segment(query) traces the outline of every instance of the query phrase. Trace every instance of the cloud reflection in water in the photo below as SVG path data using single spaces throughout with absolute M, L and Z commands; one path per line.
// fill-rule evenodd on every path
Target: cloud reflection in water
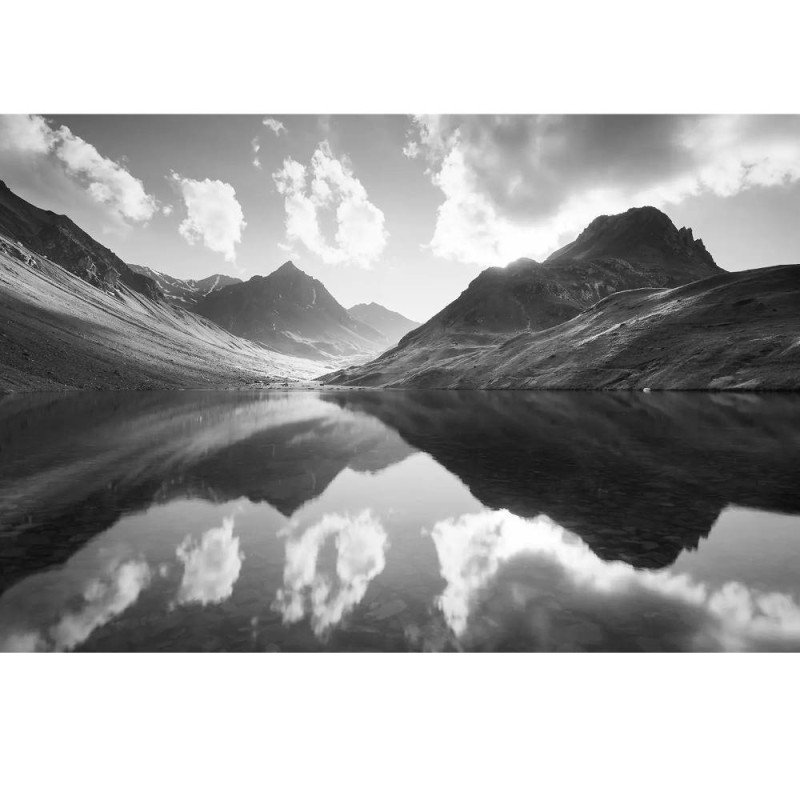
M 240 574 L 243 559 L 238 538 L 233 536 L 233 517 L 226 517 L 220 527 L 210 529 L 203 534 L 199 542 L 193 542 L 192 537 L 188 537 L 181 543 L 176 552 L 177 557 L 184 565 L 184 572 L 177 598 L 178 604 L 197 603 L 202 605 L 221 602 L 231 596 L 234 585 Z
M 278 590 L 274 606 L 282 615 L 284 623 L 295 623 L 309 615 L 312 628 L 317 636 L 322 636 L 342 620 L 345 615 L 362 600 L 372 579 L 383 571 L 388 538 L 382 525 L 368 508 L 356 515 L 342 514 L 326 514 L 318 523 L 299 533 L 293 526 L 279 533 L 286 538 L 286 558 L 283 587 Z M 324 545 L 331 541 L 336 551 L 335 574 L 327 574 L 319 556 Z
M 437 602 L 450 628 L 466 647 L 556 650 L 586 649 L 621 650 L 800 650 L 800 607 L 790 594 L 762 592 L 731 581 L 718 589 L 671 571 L 638 570 L 625 563 L 602 561 L 579 539 L 543 515 L 528 521 L 505 511 L 486 511 L 441 521 L 430 531 L 447 585 Z

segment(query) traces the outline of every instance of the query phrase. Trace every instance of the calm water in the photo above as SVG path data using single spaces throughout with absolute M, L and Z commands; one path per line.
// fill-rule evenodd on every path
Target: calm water
M 800 650 L 800 397 L 755 395 L 336 391 L 317 393 L 111 393 L 16 396 L 0 398 L 0 650 L 89 651 L 508 650 Z

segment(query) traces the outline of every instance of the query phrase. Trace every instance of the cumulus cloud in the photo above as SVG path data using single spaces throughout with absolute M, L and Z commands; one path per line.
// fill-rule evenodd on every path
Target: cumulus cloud
M 188 536 L 177 549 L 177 557 L 184 565 L 184 572 L 177 598 L 178 604 L 197 603 L 204 605 L 220 602 L 230 597 L 241 570 L 243 558 L 240 549 L 238 538 L 233 536 L 233 517 L 227 517 L 220 527 L 210 529 L 204 533 L 198 543 Z
M 315 634 L 321 637 L 341 621 L 344 616 L 362 600 L 372 579 L 384 570 L 387 535 L 379 520 L 367 509 L 356 515 L 327 514 L 316 524 L 301 532 L 292 527 L 286 529 L 279 534 L 287 539 L 283 586 L 276 594 L 275 608 L 281 613 L 285 623 L 294 623 L 308 616 Z M 330 574 L 320 562 L 320 551 L 329 540 L 333 542 L 336 551 L 335 574 Z
M 625 563 L 601 561 L 584 542 L 543 515 L 528 521 L 505 511 L 486 511 L 438 522 L 431 531 L 446 586 L 437 601 L 452 632 L 466 647 L 497 647 L 504 635 L 535 649 L 629 649 L 688 650 L 800 650 L 800 606 L 791 595 L 758 591 L 735 581 L 715 588 L 673 571 L 637 570 Z
M 276 136 L 280 136 L 281 133 L 287 133 L 287 129 L 283 123 L 273 118 L 266 118 L 262 120 L 263 125 L 272 131 Z
M 201 243 L 214 252 L 222 254 L 226 260 L 234 264 L 236 257 L 235 247 L 241 240 L 241 236 L 246 224 L 241 206 L 237 200 L 233 186 L 220 180 L 195 180 L 183 177 L 173 171 L 170 177 L 181 192 L 186 207 L 187 217 L 180 223 L 179 232 L 189 244 Z
M 142 181 L 132 175 L 125 166 L 101 155 L 95 147 L 76 135 L 66 125 L 54 130 L 43 117 L 36 115 L 7 115 L 0 117 L 0 168 L 15 179 L 15 185 L 25 191 L 24 183 L 38 178 L 43 182 L 50 180 L 64 182 L 65 178 L 87 195 L 93 202 L 106 208 L 117 221 L 124 223 L 144 223 L 151 219 L 160 206 L 156 198 L 145 191 Z
M 260 148 L 261 146 L 258 137 L 254 137 L 251 142 L 251 147 L 253 155 L 252 164 L 257 168 L 261 169 L 261 164 L 259 154 Z
M 381 254 L 386 246 L 388 235 L 384 228 L 384 213 L 369 201 L 365 188 L 354 175 L 347 161 L 334 158 L 328 141 L 322 141 L 315 152 L 308 168 L 291 158 L 285 160 L 282 169 L 274 173 L 272 177 L 279 192 L 283 195 L 286 215 L 286 236 L 289 247 L 298 242 L 329 264 L 351 263 L 368 268 Z M 321 231 L 319 217 L 322 210 L 335 213 L 336 226 L 335 243 L 331 244 Z
M 708 193 L 726 197 L 756 186 L 765 187 L 800 180 L 800 117 L 726 116 L 525 116 L 418 117 L 404 149 L 406 156 L 424 158 L 432 181 L 443 194 L 430 247 L 436 255 L 466 263 L 505 263 L 523 255 L 541 259 L 582 230 L 596 215 L 621 212 L 632 206 L 676 204 L 692 196 Z

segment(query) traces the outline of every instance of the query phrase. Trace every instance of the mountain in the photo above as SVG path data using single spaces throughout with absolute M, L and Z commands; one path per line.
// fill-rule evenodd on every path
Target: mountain
M 0 181 L 0 233 L 7 239 L 49 259 L 71 273 L 103 291 L 114 292 L 122 285 L 153 299 L 158 299 L 163 295 L 154 280 L 133 270 L 110 250 L 97 242 L 67 217 L 34 206 L 12 192 L 4 182 Z
M 366 358 L 379 352 L 386 346 L 385 338 L 372 327 L 354 318 L 335 299 L 320 281 L 306 274 L 289 261 L 267 276 L 256 276 L 245 282 L 227 286 L 203 297 L 195 307 L 196 311 L 232 333 L 286 354 L 318 360 Z
M 649 206 L 595 219 L 575 241 L 555 252 L 542 263 L 524 259 L 480 273 L 459 298 L 374 361 L 322 377 L 336 384 L 448 387 L 565 388 L 723 388 L 746 385 L 777 388 L 795 385 L 796 377 L 790 342 L 792 302 L 796 302 L 796 270 L 792 267 L 773 268 L 778 272 L 727 273 L 717 266 L 703 244 L 688 228 L 677 229 L 664 213 Z M 736 348 L 725 348 L 724 337 L 735 337 Z
M 309 377 L 320 368 L 305 360 L 283 356 L 230 334 L 208 320 L 169 303 L 152 277 L 138 274 L 67 218 L 32 206 L 3 186 L 0 190 L 0 392 L 76 388 L 115 389 L 259 386 L 291 378 Z
M 179 279 L 147 267 L 133 264 L 127 264 L 134 271 L 152 279 L 167 300 L 188 309 L 193 309 L 199 300 L 212 292 L 230 285 L 241 283 L 241 279 L 221 274 L 215 274 L 203 279 Z
M 410 320 L 402 315 L 374 302 L 355 305 L 348 309 L 348 313 L 354 318 L 370 326 L 383 335 L 389 345 L 394 345 L 406 334 L 418 327 L 420 323 Z
M 433 388 L 595 389 L 744 390 L 800 390 L 800 347 L 797 336 L 797 310 L 800 306 L 800 265 L 785 265 L 733 273 L 724 273 L 671 290 L 642 289 L 617 292 L 564 323 L 541 331 L 529 330 L 479 346 L 439 350 L 434 360 L 406 345 L 410 337 L 372 363 L 324 376 L 329 383 L 361 385 L 422 386 Z

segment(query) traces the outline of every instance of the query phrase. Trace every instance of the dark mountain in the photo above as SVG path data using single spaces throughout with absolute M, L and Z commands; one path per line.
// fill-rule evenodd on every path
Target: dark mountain
M 653 207 L 632 208 L 624 213 L 596 218 L 579 236 L 576 240 L 553 253 L 545 262 L 586 261 L 606 259 L 622 259 L 641 267 L 651 267 L 664 272 L 666 280 L 683 284 L 691 282 L 721 271 L 700 239 L 695 240 L 691 228 L 677 229 L 667 215 Z
M 424 386 L 434 388 L 508 388 L 541 389 L 800 390 L 800 356 L 797 337 L 797 310 L 800 306 L 800 265 L 786 265 L 718 275 L 674 289 L 642 289 L 618 292 L 562 324 L 540 331 L 526 331 L 477 346 L 443 348 L 433 354 L 404 346 L 409 338 L 374 362 L 324 377 L 331 383 L 361 385 Z
M 397 346 L 371 363 L 351 369 L 333 380 L 374 385 L 418 382 L 428 386 L 449 385 L 458 376 L 482 381 L 481 373 L 472 371 L 471 359 L 517 335 L 547 330 L 567 322 L 607 297 L 618 292 L 644 288 L 672 288 L 706 278 L 727 275 L 715 263 L 700 240 L 695 240 L 690 229 L 677 229 L 666 215 L 652 207 L 633 208 L 622 214 L 596 218 L 574 242 L 553 253 L 543 264 L 523 257 L 504 268 L 490 267 L 475 278 L 458 298 L 423 325 L 406 335 Z
M 373 328 L 354 318 L 338 303 L 321 282 L 298 269 L 292 262 L 287 262 L 267 276 L 256 276 L 243 283 L 231 285 L 207 295 L 197 303 L 195 310 L 234 334 L 262 344 L 279 352 L 319 360 L 344 357 L 368 357 L 380 351 L 386 344 L 382 335 Z
M 373 302 L 366 304 L 358 304 L 348 309 L 348 313 L 354 318 L 370 326 L 383 335 L 389 345 L 395 344 L 406 334 L 418 327 L 420 323 L 411 320 L 398 313 L 388 309 L 378 303 Z
M 152 278 L 167 300 L 188 309 L 193 309 L 199 300 L 212 292 L 230 285 L 241 283 L 241 279 L 221 274 L 215 274 L 203 279 L 179 279 L 144 266 L 129 264 L 130 268 L 138 273 Z
M 722 272 L 705 249 L 701 241 L 695 242 L 687 229 L 678 230 L 666 215 L 654 208 L 633 208 L 621 215 L 597 218 L 574 242 L 550 256 L 543 264 L 523 257 L 502 268 L 494 267 L 484 270 L 456 300 L 407 337 L 408 343 L 436 342 L 444 335 L 455 335 L 468 341 L 483 341 L 486 334 L 504 334 L 526 330 L 542 330 L 569 319 L 609 295 L 622 290 L 646 287 L 675 287 Z
M 0 180 L 0 234 L 36 253 L 41 254 L 83 280 L 105 291 L 115 291 L 122 284 L 151 299 L 161 298 L 161 292 L 154 280 L 133 270 L 114 253 L 93 239 L 66 216 L 38 208 L 19 197 Z

